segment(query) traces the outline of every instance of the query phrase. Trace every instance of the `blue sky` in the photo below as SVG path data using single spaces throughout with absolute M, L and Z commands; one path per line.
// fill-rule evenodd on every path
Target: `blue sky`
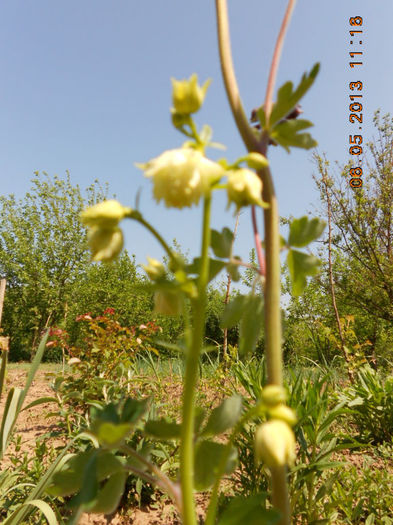
M 150 183 L 135 166 L 133 162 L 144 162 L 182 144 L 183 138 L 170 124 L 171 78 L 187 78 L 195 71 L 201 80 L 212 79 L 204 108 L 196 117 L 199 126 L 206 123 L 212 126 L 215 140 L 227 145 L 227 151 L 208 150 L 214 160 L 224 155 L 231 161 L 244 154 L 244 149 L 230 112 L 220 72 L 213 1 L 155 0 L 66 0 L 2 0 L 0 4 L 0 69 L 1 73 L 0 166 L 1 194 L 13 193 L 20 197 L 28 190 L 35 169 L 62 176 L 69 170 L 72 182 L 86 188 L 95 178 L 107 183 L 124 205 L 133 205 L 137 190 L 141 189 L 141 211 L 169 240 L 176 238 L 184 249 L 195 255 L 199 249 L 200 208 L 180 211 L 167 209 L 152 200 Z M 384 113 L 393 112 L 392 28 L 393 4 L 392 0 L 360 0 L 332 1 L 298 0 L 285 43 L 276 86 L 288 80 L 298 83 L 304 71 L 309 71 L 315 62 L 321 62 L 321 71 L 312 89 L 302 101 L 304 117 L 315 123 L 312 133 L 329 160 L 344 163 L 348 158 L 348 135 L 358 131 L 348 120 L 349 82 L 361 80 L 363 84 L 363 143 L 373 136 L 372 117 L 378 107 Z M 287 1 L 228 0 L 233 56 L 243 103 L 248 113 L 263 102 L 268 71 L 275 40 Z M 300 216 L 319 203 L 312 176 L 316 171 L 309 151 L 294 149 L 290 155 L 280 148 L 270 148 L 269 154 L 282 216 Z M 136 224 L 125 223 L 126 248 L 143 264 L 147 255 L 159 258 L 163 254 L 155 241 Z M 249 211 L 245 211 L 241 217 L 235 252 L 247 259 L 252 243 Z M 221 194 L 215 200 L 213 227 L 234 226 L 233 214 L 225 211 L 227 198 Z M 363 16 L 363 45 L 350 46 L 349 21 L 350 16 Z M 363 67 L 349 68 L 349 51 L 363 50 Z

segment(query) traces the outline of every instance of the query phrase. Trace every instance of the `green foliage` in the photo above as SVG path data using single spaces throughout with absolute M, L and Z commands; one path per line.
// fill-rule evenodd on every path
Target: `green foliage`
M 289 154 L 290 150 L 290 147 L 296 147 L 306 149 L 310 149 L 317 146 L 318 143 L 315 141 L 309 133 L 300 133 L 298 132 L 313 126 L 313 124 L 309 121 L 304 119 L 300 119 L 298 120 L 290 120 L 277 124 L 271 134 L 271 138 L 285 149 Z
M 225 309 L 222 316 L 221 325 L 224 328 L 231 328 L 239 323 L 239 354 L 243 356 L 254 351 L 259 339 L 261 331 L 261 323 L 263 308 L 263 302 L 260 295 L 251 294 L 249 295 L 238 295 L 226 305 Z
M 7 333 L 12 333 L 10 354 L 12 359 L 30 357 L 30 348 L 34 349 L 43 329 L 53 322 L 58 322 L 65 314 L 65 305 L 71 303 L 75 296 L 74 283 L 89 263 L 89 257 L 86 252 L 85 231 L 79 220 L 78 215 L 86 203 L 92 203 L 104 197 L 102 189 L 95 183 L 87 191 L 87 199 L 83 198 L 79 187 L 71 184 L 69 174 L 64 181 L 56 176 L 51 179 L 46 173 L 41 177 L 37 171 L 32 181 L 32 189 L 19 201 L 13 196 L 0 196 L 0 274 L 7 279 L 8 287 L 4 306 L 3 327 Z
M 293 88 L 293 83 L 289 81 L 279 88 L 277 95 L 277 100 L 273 107 L 269 122 L 269 126 L 273 126 L 288 114 L 296 105 L 312 86 L 318 73 L 321 65 L 317 62 L 313 67 L 309 74 L 304 73 L 298 86 L 294 91 Z
M 257 494 L 247 497 L 241 497 L 233 498 L 224 512 L 220 517 L 219 521 L 219 525 L 237 525 L 240 523 L 246 523 L 249 525 L 273 525 L 279 522 L 280 518 L 280 513 L 273 509 L 266 510 L 263 503 L 267 494 L 263 493 L 261 494 Z
M 354 384 L 348 387 L 340 394 L 340 398 L 351 411 L 352 418 L 357 427 L 361 439 L 367 442 L 370 441 L 377 445 L 385 441 L 390 442 L 393 436 L 393 376 L 389 376 L 383 380 L 376 370 L 372 369 L 369 365 L 365 365 L 358 370 L 356 374 L 356 380 Z
M 352 525 L 363 524 L 371 525 L 375 524 L 392 525 L 393 521 L 392 511 L 393 507 L 393 477 L 391 472 L 385 468 L 386 464 L 391 466 L 392 447 L 386 449 L 384 455 L 380 453 L 380 449 L 376 451 L 377 455 L 373 456 L 362 454 L 360 468 L 350 464 L 343 470 L 330 495 L 331 500 L 336 509 L 334 519 L 336 523 Z M 381 468 L 377 461 L 383 461 L 385 466 Z
M 326 226 L 325 222 L 318 218 L 314 218 L 310 220 L 307 216 L 300 217 L 302 218 L 292 220 L 290 224 L 290 228 L 288 242 L 289 246 L 301 248 L 305 247 L 313 241 L 319 238 L 323 232 Z

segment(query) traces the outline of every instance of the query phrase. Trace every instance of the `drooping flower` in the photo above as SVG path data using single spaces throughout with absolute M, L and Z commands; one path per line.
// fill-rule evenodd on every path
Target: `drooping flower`
M 90 228 L 88 234 L 88 241 L 92 254 L 92 259 L 95 261 L 109 262 L 115 259 L 120 253 L 123 247 L 124 240 L 123 239 L 123 234 L 120 228 L 116 227 L 111 229 L 102 229 L 99 227 L 95 226 Z
M 90 227 L 98 227 L 104 229 L 111 229 L 117 226 L 120 221 L 131 211 L 131 208 L 125 207 L 115 200 L 111 199 L 92 206 L 82 211 L 80 215 L 82 223 Z
M 165 268 L 163 264 L 159 261 L 153 258 L 147 257 L 149 264 L 147 265 L 142 265 L 142 266 L 146 272 L 146 273 L 151 280 L 156 280 L 165 275 Z
M 154 295 L 154 309 L 155 313 L 167 315 L 177 315 L 181 314 L 182 310 L 182 300 L 180 294 L 174 291 L 170 290 L 157 290 Z
M 223 168 L 218 164 L 208 159 L 199 151 L 188 147 L 166 151 L 159 156 L 143 164 L 135 164 L 145 172 L 145 176 L 152 179 L 153 185 L 153 195 L 157 202 L 164 200 L 166 206 L 178 208 L 190 207 L 194 204 L 198 204 L 202 195 L 207 193 L 210 189 L 211 185 L 219 181 L 224 172 Z
M 240 169 L 231 170 L 227 172 L 228 180 L 227 186 L 228 204 L 232 202 L 235 203 L 238 209 L 244 206 L 253 205 L 264 206 L 261 195 L 262 191 L 262 181 L 254 172 L 245 168 L 238 168 Z
M 199 110 L 203 103 L 210 80 L 207 80 L 203 86 L 198 86 L 198 79 L 196 74 L 192 74 L 189 80 L 185 79 L 180 81 L 172 78 L 172 97 L 174 109 L 176 113 L 185 115 L 197 112 Z
M 295 460 L 295 439 L 293 431 L 288 424 L 280 420 L 272 420 L 262 423 L 257 429 L 255 435 L 255 454 L 258 461 L 263 461 L 267 466 L 272 468 L 287 465 L 293 465 Z

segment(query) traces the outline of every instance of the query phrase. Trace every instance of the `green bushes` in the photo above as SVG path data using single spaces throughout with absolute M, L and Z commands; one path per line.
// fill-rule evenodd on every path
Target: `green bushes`
M 358 431 L 360 439 L 366 442 L 371 442 L 374 444 L 379 444 L 385 441 L 391 442 L 393 435 L 393 376 L 389 376 L 382 380 L 380 373 L 366 365 L 358 370 L 356 374 L 356 380 L 354 384 L 347 388 L 340 394 L 340 398 L 351 411 L 351 415 Z

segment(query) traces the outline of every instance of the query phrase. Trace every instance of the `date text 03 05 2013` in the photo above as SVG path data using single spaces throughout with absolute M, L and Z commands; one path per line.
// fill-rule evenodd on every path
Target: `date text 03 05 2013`
M 349 135 L 349 155 L 361 155 L 363 152 L 362 144 L 363 138 L 361 133 L 363 120 L 363 93 L 359 93 L 363 90 L 363 81 L 349 82 L 349 88 L 351 92 L 349 95 L 350 102 L 349 107 L 349 122 L 358 126 L 359 134 Z M 362 46 L 363 42 L 363 18 L 359 16 L 349 18 L 350 27 L 362 27 L 362 29 L 349 29 L 350 39 L 350 46 Z M 352 188 L 358 188 L 362 187 L 363 182 L 361 178 L 362 174 L 362 168 L 358 166 L 350 169 L 349 174 L 351 178 L 349 182 Z M 356 51 L 352 51 L 356 47 L 351 47 L 349 54 L 352 59 L 358 57 L 362 59 L 363 54 L 362 50 Z M 351 69 L 363 65 L 363 61 L 351 62 L 348 63 Z

